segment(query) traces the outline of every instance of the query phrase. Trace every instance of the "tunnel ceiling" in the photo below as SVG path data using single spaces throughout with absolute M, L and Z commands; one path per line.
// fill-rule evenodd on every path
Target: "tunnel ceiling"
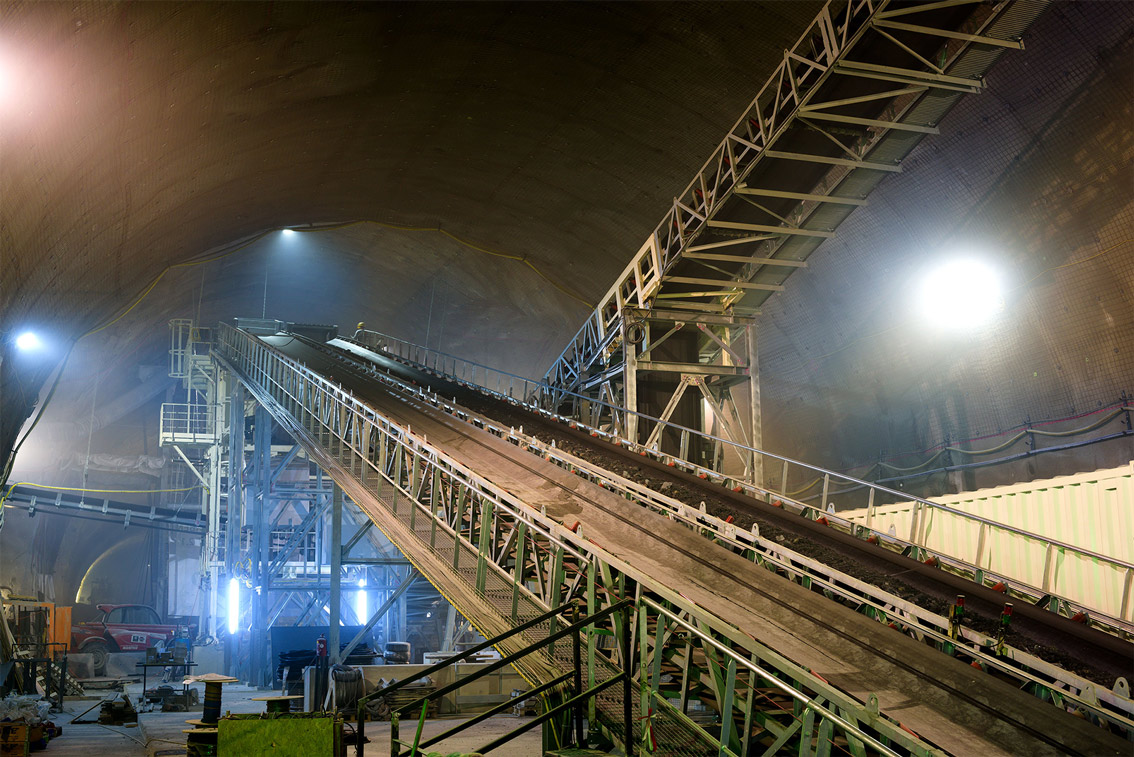
M 1 330 L 34 326 L 65 342 L 115 316 L 170 264 L 202 258 L 272 228 L 363 220 L 444 230 L 485 249 L 524 259 L 546 275 L 534 286 L 524 264 L 466 249 L 451 268 L 455 278 L 474 269 L 493 276 L 496 295 L 520 288 L 544 297 L 543 308 L 525 313 L 530 320 L 560 306 L 575 323 L 637 248 L 661 213 L 818 9 L 817 3 L 688 4 L 476 3 L 14 3 L 0 8 L 0 170 Z M 412 290 L 430 275 L 435 248 L 419 235 L 405 245 L 417 255 L 382 256 L 377 248 L 350 283 L 358 292 L 393 277 Z M 260 303 L 261 276 L 210 280 L 209 302 Z M 34 385 L 7 372 L 3 441 L 9 441 L 28 408 L 14 385 Z M 132 328 L 160 332 L 170 293 L 145 301 L 131 316 Z M 302 318 L 305 303 L 294 303 L 281 317 Z
M 101 352 L 122 364 L 164 363 L 167 318 L 200 315 L 202 322 L 244 314 L 369 326 L 538 376 L 606 289 L 818 9 L 819 3 L 10 3 L 0 6 L 0 337 L 32 325 L 63 344 L 120 315 L 170 265 L 227 256 L 206 265 L 173 269 L 129 315 L 80 345 L 59 392 L 54 423 L 93 401 L 87 358 Z M 1043 290 L 1018 318 L 1012 351 L 992 336 L 946 356 L 918 353 L 926 341 L 914 333 L 875 339 L 876 333 L 904 317 L 894 304 L 906 272 L 951 237 L 953 224 L 996 230 L 1014 275 L 1028 277 L 1131 237 L 1129 70 L 1116 63 L 1130 49 L 1131 5 L 1059 3 L 1018 52 L 992 73 L 989 93 L 968 100 L 909 161 L 909 171 L 863 208 L 764 311 L 761 361 L 773 449 L 832 464 L 850 464 L 881 452 L 1003 427 L 1030 413 L 1055 417 L 1098 404 L 1129 384 L 1131 251 L 1126 248 L 1062 279 L 1048 273 L 1038 284 L 1058 286 L 1069 315 L 1058 321 L 1041 318 Z M 21 374 L 10 355 L 0 366 L 0 449 L 10 443 L 45 372 Z M 361 222 L 284 241 L 271 229 Z M 994 385 L 1011 395 L 1005 407 L 981 399 Z M 1073 108 L 1086 98 L 1096 107 L 1085 116 Z
M 668 4 L 254 3 L 32 3 L 5 4 L 0 49 L 8 88 L 3 105 L 4 285 L 1 303 L 7 322 L 51 321 L 70 335 L 113 314 L 168 264 L 193 258 L 269 228 L 363 220 L 440 228 L 510 254 L 526 257 L 565 288 L 590 301 L 604 289 L 781 55 L 818 9 L 811 3 L 707 5 Z

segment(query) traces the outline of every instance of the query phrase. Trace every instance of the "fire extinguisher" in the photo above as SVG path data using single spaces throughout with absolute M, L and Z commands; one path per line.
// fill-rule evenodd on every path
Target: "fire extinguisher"
M 320 634 L 316 644 L 317 657 L 326 657 L 328 654 L 328 646 L 325 634 Z

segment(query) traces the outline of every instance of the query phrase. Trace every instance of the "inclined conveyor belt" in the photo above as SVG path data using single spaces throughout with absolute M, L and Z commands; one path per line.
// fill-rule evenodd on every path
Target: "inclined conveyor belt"
M 882 710 L 925 739 L 955 754 L 1127 754 L 1129 744 L 1021 691 L 771 573 L 676 524 L 429 405 L 400 396 L 330 353 L 332 349 L 282 335 L 261 338 L 264 342 L 348 390 L 383 415 L 426 436 L 432 444 L 534 507 L 545 508 L 548 516 L 568 524 L 578 521 L 587 537 L 611 553 L 636 566 L 644 580 L 662 582 L 710 614 L 725 621 L 863 702 L 875 693 Z

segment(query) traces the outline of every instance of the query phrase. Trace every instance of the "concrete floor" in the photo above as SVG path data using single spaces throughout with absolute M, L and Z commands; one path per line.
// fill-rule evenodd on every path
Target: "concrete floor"
M 141 712 L 138 725 L 131 727 L 114 727 L 95 724 L 73 725 L 69 721 L 97 702 L 93 699 L 66 701 L 65 714 L 52 716 L 55 722 L 63 724 L 64 734 L 39 753 L 45 757 L 170 757 L 184 754 L 186 719 L 200 718 L 200 710 L 188 713 Z M 443 754 L 474 750 L 531 719 L 500 715 L 429 748 Z M 252 701 L 253 697 L 266 696 L 271 694 L 236 684 L 225 687 L 222 709 L 227 712 L 262 712 L 263 702 Z M 538 726 L 495 752 L 512 757 L 539 757 L 542 753 L 541 733 Z M 366 751 L 368 755 L 389 754 L 389 722 L 367 723 L 366 732 L 370 740 Z M 428 736 L 439 733 L 457 724 L 462 718 L 447 718 L 427 721 L 422 734 Z M 141 691 L 140 683 L 125 687 L 133 702 Z M 405 723 L 402 729 L 403 738 L 415 727 L 415 723 Z M 98 710 L 96 706 L 84 719 L 97 719 Z M 106 699 L 114 695 L 107 692 Z

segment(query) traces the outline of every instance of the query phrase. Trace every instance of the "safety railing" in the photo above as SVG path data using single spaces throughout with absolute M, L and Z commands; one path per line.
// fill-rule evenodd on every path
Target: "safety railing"
M 771 568 L 787 578 L 844 603 L 883 623 L 899 623 L 904 632 L 947 653 L 1014 679 L 1021 688 L 1047 701 L 1055 698 L 1088 714 L 1096 722 L 1124 734 L 1134 733 L 1134 703 L 1117 692 L 1101 690 L 1090 681 L 1004 643 L 1002 636 L 990 637 L 909 602 L 761 537 L 755 527 L 750 533 L 697 508 L 685 504 L 517 430 L 476 415 L 452 404 L 427 387 L 413 384 L 380 371 L 376 366 L 351 359 L 336 351 L 323 348 L 325 354 L 418 401 L 432 405 L 535 454 L 659 514 L 684 525 L 710 539 Z M 1006 631 L 1012 615 L 1010 603 L 1006 607 L 1000 628 Z
M 911 754 L 926 755 L 934 750 L 885 715 L 876 716 L 859 702 L 690 601 L 655 576 L 619 558 L 452 459 L 444 451 L 387 418 L 339 386 L 247 334 L 222 325 L 218 337 L 218 355 L 264 406 L 345 489 L 397 546 L 417 563 L 487 638 L 493 636 L 577 597 L 585 598 L 588 615 L 626 598 L 633 585 L 642 594 L 696 619 L 702 631 L 790 686 L 814 711 L 828 713 L 814 721 L 814 729 L 797 731 L 792 738 L 810 741 L 835 724 L 835 737 L 866 744 L 873 738 Z M 721 744 L 706 727 L 668 711 L 655 711 L 648 720 L 635 725 L 639 737 L 645 728 L 661 743 L 686 745 L 674 754 L 700 754 L 708 744 L 722 754 L 741 754 Z M 595 685 L 595 676 L 616 663 L 602 651 L 599 634 L 587 634 L 588 689 Z M 549 681 L 565 673 L 570 653 L 560 643 L 548 652 L 560 664 L 547 666 L 529 680 Z M 601 706 L 588 707 L 588 721 L 596 722 L 596 710 L 609 724 L 620 720 L 621 702 L 600 698 Z M 646 652 L 649 663 L 668 654 L 668 640 Z M 469 582 L 476 582 L 480 604 L 469 604 Z M 619 638 L 624 624 L 615 613 L 611 631 Z M 540 634 L 552 635 L 558 630 L 550 623 Z M 519 598 L 523 612 L 508 614 Z M 695 639 L 697 654 L 703 654 L 702 640 Z M 638 650 L 653 639 L 638 639 Z
M 621 660 L 631 661 L 632 600 L 623 600 L 587 617 L 576 619 L 564 628 L 514 654 L 502 658 L 473 673 L 392 710 L 391 715 L 391 755 L 414 755 L 522 702 L 538 696 L 546 698 L 549 693 L 558 693 L 559 702 L 545 708 L 541 714 L 474 751 L 478 754 L 484 754 L 500 747 L 527 731 L 548 721 L 560 720 L 557 742 L 562 745 L 573 743 L 576 748 L 587 749 L 587 739 L 583 723 L 587 702 L 614 685 L 622 682 L 623 724 L 622 738 L 627 756 L 635 753 L 631 712 L 632 692 L 629 664 L 606 680 L 584 689 L 583 633 L 596 631 L 596 623 L 617 613 L 622 613 Z M 456 725 L 437 735 L 423 739 L 423 727 L 430 703 L 560 640 L 571 639 L 573 667 L 562 675 Z M 356 755 L 363 756 L 364 731 L 363 706 L 369 700 L 390 695 L 410 683 L 428 677 L 481 651 L 497 645 L 525 629 L 521 626 L 484 642 L 473 648 L 366 696 L 360 700 L 356 730 L 358 734 Z M 412 743 L 400 739 L 401 714 L 416 711 L 420 705 L 420 715 Z M 560 606 L 530 624 L 565 615 L 578 607 Z M 410 747 L 410 752 L 402 753 L 401 747 Z
M 720 754 L 732 753 L 745 739 L 737 736 L 752 732 L 753 724 L 770 732 L 777 740 L 764 754 L 775 754 L 796 733 L 817 731 L 817 752 L 830 754 L 835 732 L 850 733 L 851 754 L 864 753 L 867 746 L 879 754 L 896 756 L 900 754 L 866 731 L 853 715 L 818 706 L 823 698 L 801 692 L 706 633 L 699 624 L 648 598 L 642 598 L 637 615 L 639 639 L 654 638 L 656 647 L 668 636 L 684 639 L 684 650 L 675 653 L 682 659 L 670 661 L 670 666 L 685 670 L 679 685 L 668 679 L 672 674 L 662 671 L 660 656 L 648 658 L 642 646 L 640 716 L 647 719 L 654 710 L 670 710 L 688 718 L 690 665 L 696 665 L 694 651 L 698 642 L 705 657 L 702 663 L 713 675 L 724 678 L 722 713 L 716 739 Z M 878 707 L 876 699 L 867 706 Z
M 216 424 L 218 408 L 210 404 L 194 403 L 163 403 L 161 407 L 160 424 L 160 444 L 165 445 L 211 445 L 218 442 Z
M 800 514 L 962 574 L 989 586 L 1004 583 L 1031 602 L 1045 600 L 1052 609 L 1071 616 L 1085 609 L 1094 622 L 1120 634 L 1134 635 L 1134 563 L 925 499 L 689 428 L 572 393 L 580 409 L 591 411 L 587 421 L 570 417 L 547 405 L 547 399 L 563 393 L 539 382 L 374 331 L 361 331 L 351 341 L 427 371 L 556 420 L 741 493 L 778 504 Z M 778 472 L 779 486 L 753 482 L 620 436 L 615 420 L 632 414 L 638 418 L 638 432 L 644 435 L 655 423 L 666 426 L 664 437 L 679 438 L 681 448 L 688 448 L 690 439 L 699 439 L 701 444 L 733 448 L 740 459 L 760 458 L 766 471 Z M 969 540 L 949 553 L 929 548 L 929 536 L 938 520 L 948 518 L 964 525 Z M 908 530 L 903 533 L 877 527 L 879 509 L 894 503 L 908 503 Z M 1112 588 L 1104 604 L 1097 601 L 1098 594 L 1079 596 L 1074 590 L 1084 570 L 1095 571 L 1098 581 Z M 791 480 L 812 480 L 802 490 L 819 489 L 811 502 L 789 486 Z M 838 515 L 841 509 L 863 509 L 865 517 L 853 521 Z M 990 548 L 994 537 L 1011 549 L 994 552 Z M 1043 566 L 1021 575 L 1017 565 Z M 1014 553 L 1036 558 L 1029 562 L 1010 559 Z
M 757 525 L 748 531 L 707 512 L 704 507 L 695 508 L 532 437 L 513 442 L 646 508 L 681 523 L 709 539 L 766 566 L 786 578 L 843 603 L 881 623 L 893 623 L 908 634 L 943 651 L 1015 680 L 1018 686 L 1046 700 L 1052 691 L 1098 723 L 1130 737 L 1134 737 L 1134 702 L 1118 692 L 1100 688 L 1095 683 L 1006 643 L 1003 636 L 1011 622 L 1012 606 L 1007 602 L 997 634 L 989 636 L 885 591 L 761 536 Z M 504 437 L 516 434 L 503 429 L 492 429 Z

